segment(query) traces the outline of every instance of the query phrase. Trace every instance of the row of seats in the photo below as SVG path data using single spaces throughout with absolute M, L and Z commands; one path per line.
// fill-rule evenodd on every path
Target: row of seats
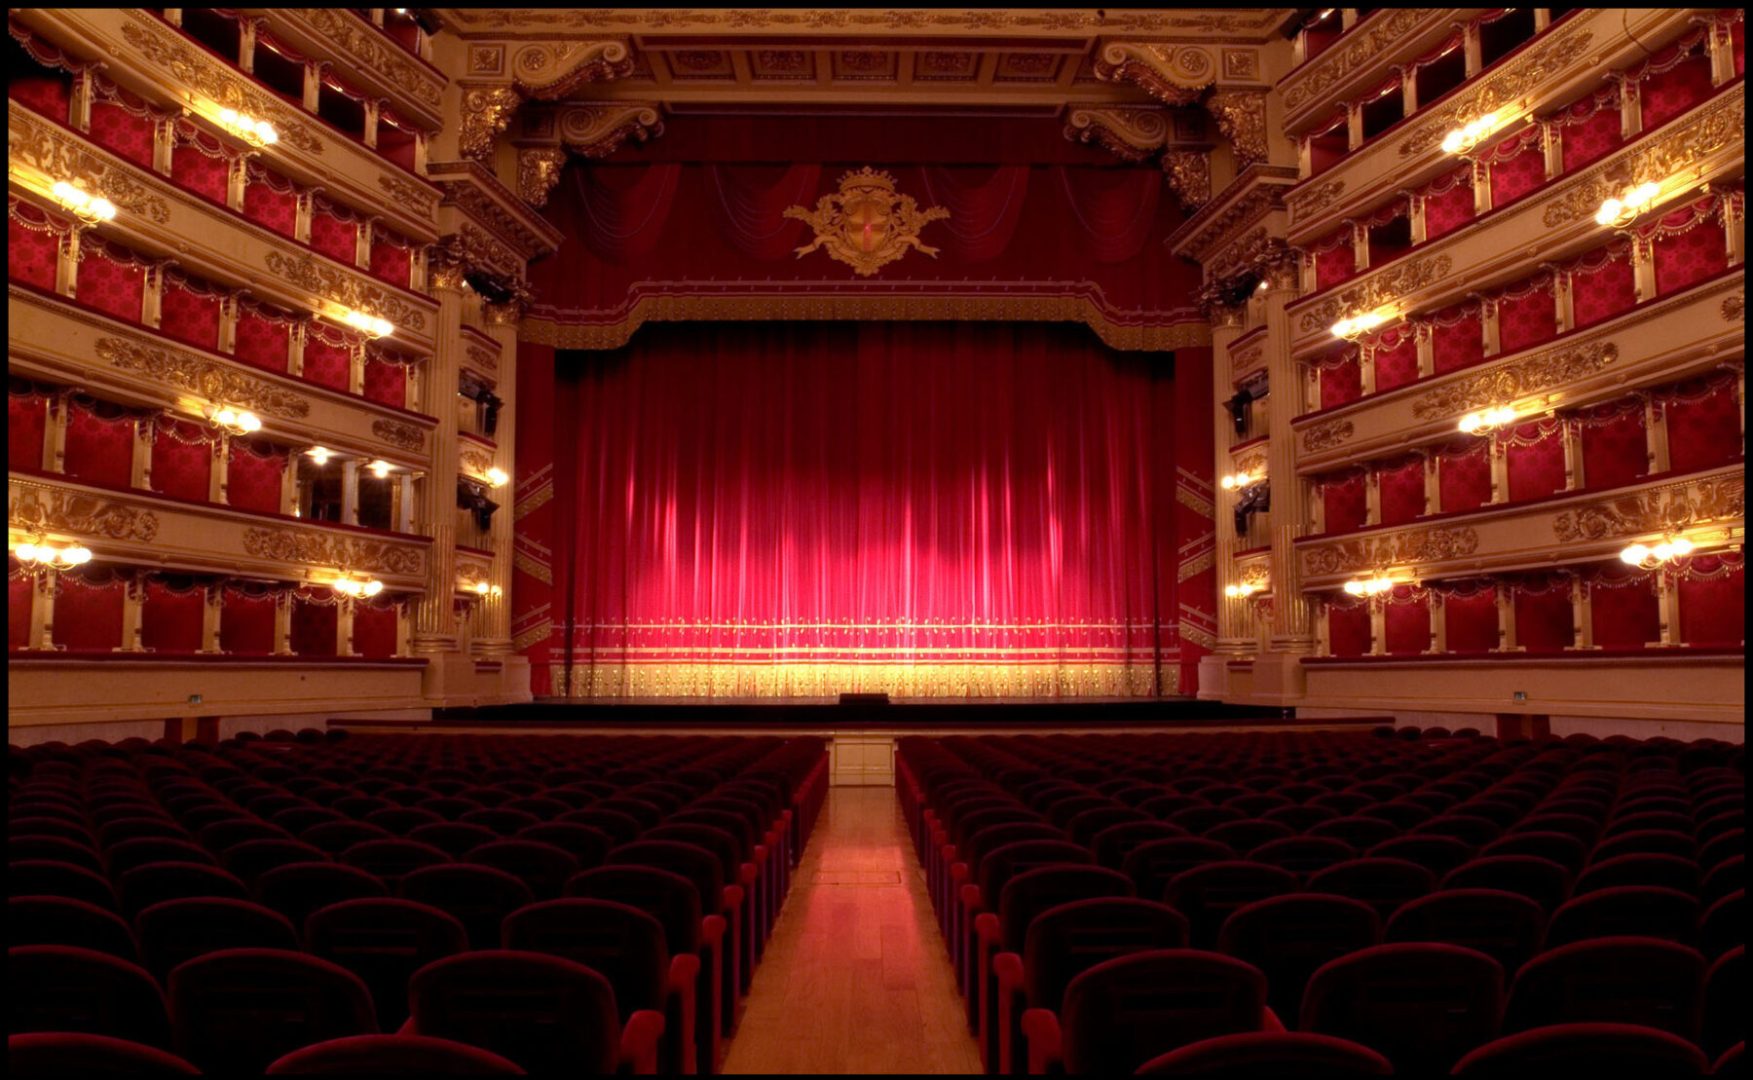
M 68 1055 L 126 1053 L 102 1038 L 179 1056 L 194 1068 L 226 1076 L 321 1068 L 354 1054 L 373 1062 L 392 1061 L 405 1040 L 407 1068 L 425 1075 L 450 1051 L 479 1064 L 485 1051 L 529 1071 L 713 1072 L 826 791 L 826 751 L 821 739 L 378 735 L 329 740 L 315 732 L 209 746 L 52 744 L 9 753 L 9 955 L 15 983 L 43 991 L 11 999 L 9 1034 L 22 1037 L 27 1060 L 72 1062 Z
M 1303 1036 L 1345 1039 L 1407 1076 L 1500 1068 L 1503 1038 L 1521 1054 L 1549 1053 L 1543 1030 L 1560 1046 L 1585 1046 L 1565 1024 L 1632 1024 L 1658 1055 L 1682 1046 L 1689 1063 L 1734 1053 L 1744 1036 L 1744 780 L 1741 748 L 1723 743 L 1578 739 L 1504 743 L 1472 733 L 1383 731 L 1375 735 L 1312 732 L 918 738 L 902 740 L 897 765 L 899 793 L 988 1072 L 1129 1072 L 1209 1036 L 1237 1037 L 1224 1053 L 1324 1051 Z

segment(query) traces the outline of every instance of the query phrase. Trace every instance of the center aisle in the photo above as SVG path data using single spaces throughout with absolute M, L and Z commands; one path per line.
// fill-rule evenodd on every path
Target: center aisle
M 743 1018 L 728 1050 L 725 1073 L 980 1073 L 978 1048 L 963 1020 L 964 1008 L 892 787 L 834 787 L 753 982 Z

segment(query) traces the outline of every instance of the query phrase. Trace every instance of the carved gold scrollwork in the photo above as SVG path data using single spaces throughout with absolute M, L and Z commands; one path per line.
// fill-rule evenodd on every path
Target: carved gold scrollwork
M 1446 254 L 1392 265 L 1386 270 L 1367 277 L 1357 285 L 1344 290 L 1300 316 L 1298 325 L 1301 332 L 1311 332 L 1328 328 L 1342 316 L 1372 311 L 1430 285 L 1447 276 L 1453 266 L 1453 259 Z
M 431 108 L 438 109 L 443 78 L 435 72 L 427 73 L 413 61 L 406 50 L 392 44 L 381 34 L 368 27 L 363 21 L 352 18 L 340 9 L 297 9 L 297 13 L 317 32 L 368 69 Z
M 213 402 L 220 402 L 272 416 L 301 419 L 310 413 L 310 404 L 304 398 L 269 381 L 253 377 L 222 361 L 212 361 L 182 350 L 118 337 L 103 337 L 96 342 L 95 350 L 98 357 L 117 369 L 136 373 L 171 386 L 191 392 Z
M 1216 122 L 1219 130 L 1232 143 L 1238 170 L 1268 160 L 1268 148 L 1266 129 L 1266 98 L 1263 91 L 1228 90 L 1215 93 L 1207 100 L 1206 107 Z
M 175 30 L 155 22 L 150 16 L 127 12 L 121 36 L 130 45 L 144 53 L 149 62 L 161 68 L 172 84 L 186 87 L 220 106 L 228 106 L 272 123 L 281 141 L 305 153 L 320 155 L 325 147 L 309 125 L 298 119 L 293 110 L 253 84 L 245 77 L 233 74 L 219 62 L 178 39 Z
M 385 289 L 367 283 L 346 270 L 321 264 L 311 257 L 289 257 L 277 251 L 269 250 L 264 258 L 267 268 L 286 282 L 346 307 L 384 318 L 401 328 L 422 332 L 426 326 L 426 314 Z
M 519 89 L 530 97 L 542 100 L 562 99 L 584 83 L 610 80 L 631 74 L 635 66 L 626 43 L 616 40 L 570 41 L 560 40 L 527 44 L 519 47 L 511 63 Z
M 537 208 L 545 206 L 553 189 L 558 183 L 567 158 L 566 151 L 557 147 L 521 148 L 518 153 L 518 178 L 519 194 L 524 201 Z
M 1594 374 L 1614 363 L 1620 354 L 1613 342 L 1591 342 L 1585 344 L 1540 352 L 1513 363 L 1438 387 L 1421 395 L 1413 404 L 1413 414 L 1420 419 L 1460 415 L 1472 409 L 1512 402 L 1533 393 L 1560 386 Z
M 1560 190 L 1543 211 L 1542 222 L 1550 229 L 1591 217 L 1606 198 L 1619 195 L 1629 187 L 1646 182 L 1659 183 L 1679 175 L 1706 158 L 1745 139 L 1745 96 L 1731 93 L 1713 99 L 1636 148 L 1629 156 L 1607 163 L 1581 175 Z
M 496 138 L 505 131 L 522 100 L 521 95 L 511 86 L 496 85 L 492 86 L 464 86 L 462 96 L 462 114 L 458 142 L 459 152 L 466 157 L 483 160 L 491 156 Z
M 64 130 L 38 120 L 25 109 L 14 107 L 9 112 L 8 136 L 9 158 L 15 162 L 33 166 L 49 177 L 76 182 L 93 194 L 100 194 L 122 210 L 159 224 L 168 223 L 170 216 L 169 204 L 124 170 L 114 169 Z
M 1304 574 L 1308 576 L 1326 576 L 1376 569 L 1446 561 L 1471 555 L 1477 550 L 1479 540 L 1476 530 L 1470 527 L 1439 527 L 1384 536 L 1319 545 L 1306 552 L 1303 559 Z
M 1202 150 L 1169 150 L 1162 157 L 1162 165 L 1168 185 L 1185 208 L 1198 209 L 1211 199 L 1212 190 L 1209 152 Z
M 1301 188 L 1285 199 L 1292 223 L 1302 221 L 1328 206 L 1343 193 L 1345 186 L 1344 178 L 1334 178 L 1317 184 L 1311 187 Z
M 1314 452 L 1330 449 L 1342 444 L 1352 438 L 1355 432 L 1354 424 L 1348 420 L 1329 420 L 1308 429 L 1301 436 L 1302 447 L 1305 451 Z
M 1178 46 L 1164 43 L 1112 42 L 1102 49 L 1094 67 L 1097 77 L 1107 81 L 1133 84 L 1168 105 L 1187 105 L 1196 102 L 1203 91 L 1214 83 L 1216 76 L 1215 64 L 1207 50 L 1193 46 Z
M 642 143 L 663 133 L 660 106 L 646 102 L 604 102 L 568 105 L 560 109 L 556 118 L 555 131 L 561 142 L 574 153 L 591 158 L 607 157 L 630 139 Z
M 1672 532 L 1703 523 L 1745 518 L 1745 476 L 1737 474 L 1698 480 L 1607 499 L 1563 513 L 1554 520 L 1554 536 L 1562 543 Z
M 340 567 L 351 571 L 416 576 L 424 573 L 425 559 L 423 550 L 419 546 L 333 535 L 307 530 L 250 528 L 244 533 L 244 548 L 249 555 L 279 562 L 290 562 L 327 567 Z
M 1367 29 L 1362 29 L 1362 36 L 1348 34 L 1340 47 L 1328 50 L 1308 62 L 1306 72 L 1299 72 L 1284 92 L 1284 108 L 1294 110 L 1307 101 L 1364 68 L 1390 55 L 1401 38 L 1433 13 L 1429 8 L 1393 9 Z
M 157 517 L 151 511 L 129 507 L 87 494 L 13 482 L 9 495 L 9 526 L 33 532 L 56 532 L 123 541 L 151 542 L 157 535 L 159 525 Z
M 1558 31 L 1551 41 L 1531 46 L 1528 50 L 1506 61 L 1501 70 L 1484 78 L 1477 87 L 1463 89 L 1447 104 L 1416 120 L 1396 150 L 1401 157 L 1415 156 L 1436 148 L 1449 131 L 1469 121 L 1508 106 L 1559 72 L 1578 66 L 1584 58 L 1593 39 L 1592 31 L 1572 28 Z
M 414 425 L 385 419 L 377 419 L 372 422 L 372 431 L 375 436 L 400 448 L 412 451 L 424 450 L 426 439 L 425 430 Z
M 1135 162 L 1143 161 L 1165 146 L 1171 132 L 1166 113 L 1157 106 L 1104 106 L 1076 108 L 1069 113 L 1065 130 L 1066 137 L 1074 141 L 1100 145 L 1124 160 Z
M 842 176 L 839 191 L 820 197 L 813 210 L 799 205 L 785 209 L 783 217 L 805 221 L 815 232 L 814 240 L 796 250 L 797 257 L 825 248 L 830 257 L 851 266 L 859 276 L 870 276 L 883 266 L 902 257 L 911 248 L 934 258 L 939 250 L 923 243 L 918 234 L 927 223 L 950 218 L 950 211 L 942 207 L 919 208 L 913 196 L 897 194 L 893 175 L 867 167 Z

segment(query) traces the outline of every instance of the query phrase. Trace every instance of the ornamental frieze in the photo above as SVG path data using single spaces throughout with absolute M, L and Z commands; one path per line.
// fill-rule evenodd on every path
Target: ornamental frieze
M 1136 163 L 1144 161 L 1166 145 L 1172 132 L 1167 113 L 1158 106 L 1108 106 L 1075 108 L 1069 112 L 1064 132 L 1066 138 L 1072 141 L 1099 145 L 1123 160 Z
M 175 32 L 158 26 L 147 17 L 128 12 L 121 33 L 127 43 L 143 52 L 149 61 L 165 70 L 171 80 L 192 90 L 216 103 L 272 122 L 281 142 L 313 155 L 323 154 L 324 146 L 310 126 L 301 121 L 293 111 L 243 77 L 233 74 L 221 63 L 175 37 Z
M 1310 61 L 1308 75 L 1285 89 L 1283 97 L 1286 110 L 1292 110 L 1370 65 L 1392 54 L 1401 39 L 1432 13 L 1428 8 L 1392 9 L 1362 35 L 1322 54 Z
M 416 546 L 294 529 L 248 528 L 244 534 L 244 549 L 248 555 L 278 562 L 298 563 L 353 571 L 409 576 L 423 575 L 425 567 L 424 551 Z
M 120 337 L 103 337 L 96 342 L 95 351 L 98 357 L 117 369 L 145 376 L 157 382 L 191 392 L 211 402 L 221 402 L 267 415 L 288 418 L 302 418 L 309 415 L 311 406 L 306 399 L 269 381 L 246 374 L 228 362 L 211 360 L 183 350 Z
M 49 177 L 77 182 L 93 194 L 105 197 L 118 208 L 161 225 L 168 223 L 170 216 L 169 204 L 122 168 L 114 168 L 89 150 L 79 139 L 62 128 L 40 121 L 23 108 L 10 108 L 8 127 L 9 160 L 32 166 Z
M 1734 322 L 1744 322 L 1745 292 L 1742 290 L 1723 300 L 1720 310 L 1725 321 Z
M 1349 420 L 1331 420 L 1316 425 L 1304 431 L 1301 436 L 1301 444 L 1304 451 L 1316 452 L 1335 448 L 1352 438 L 1355 432 L 1354 424 Z
M 1618 346 L 1608 341 L 1596 341 L 1536 353 L 1521 360 L 1469 377 L 1453 381 L 1421 394 L 1413 403 L 1413 413 L 1420 420 L 1459 415 L 1478 408 L 1504 404 L 1534 393 L 1565 385 L 1595 374 L 1616 362 L 1619 356 Z
M 414 425 L 387 419 L 378 419 L 373 421 L 371 430 L 376 437 L 400 448 L 411 451 L 420 451 L 424 449 L 426 441 L 425 430 Z
M 1245 90 L 1230 90 L 1213 93 L 1206 101 L 1206 109 L 1212 115 L 1220 132 L 1231 141 L 1238 171 L 1256 163 L 1267 162 L 1269 153 L 1266 131 L 1266 95 L 1263 91 Z
M 1186 209 L 1198 209 L 1211 199 L 1212 185 L 1209 150 L 1180 150 L 1166 151 L 1162 159 L 1162 167 L 1169 187 Z
M 1311 577 L 1328 576 L 1395 567 L 1439 562 L 1470 556 L 1477 550 L 1479 539 L 1475 529 L 1463 526 L 1433 528 L 1321 545 L 1304 552 L 1303 573 Z
M 1216 68 L 1209 53 L 1201 48 L 1163 43 L 1113 42 L 1103 48 L 1094 65 L 1094 72 L 1099 79 L 1136 86 L 1163 103 L 1173 106 L 1192 105 L 1216 79 Z
M 1302 314 L 1299 319 L 1299 328 L 1303 333 L 1328 329 L 1343 316 L 1369 312 L 1430 286 L 1448 275 L 1453 266 L 1453 259 L 1447 254 L 1393 264 L 1388 270 L 1370 276 L 1354 287 L 1343 290 Z
M 513 87 L 502 85 L 466 86 L 462 87 L 462 118 L 458 141 L 458 149 L 465 157 L 480 160 L 490 157 L 496 137 L 505 131 L 522 100 L 521 96 Z
M 389 291 L 367 283 L 342 269 L 321 264 L 311 257 L 290 257 L 278 251 L 269 250 L 264 258 L 267 268 L 285 282 L 346 307 L 387 319 L 398 327 L 423 332 L 427 325 L 425 313 Z
M 713 9 L 536 9 L 458 8 L 450 16 L 469 29 L 560 29 L 601 30 L 606 27 L 649 33 L 658 28 L 669 30 L 764 27 L 779 31 L 882 31 L 961 30 L 982 32 L 1016 30 L 1057 32 L 1144 33 L 1186 32 L 1255 37 L 1282 21 L 1283 12 L 1277 8 L 1260 12 L 1230 11 L 1046 9 L 869 9 L 849 8 Z
M 438 109 L 441 102 L 442 76 L 429 74 L 412 60 L 405 49 L 388 44 L 388 39 L 365 24 L 362 20 L 351 17 L 340 9 L 294 9 L 290 13 L 298 16 L 339 51 L 356 60 L 360 68 L 374 73 L 428 107 Z
M 378 174 L 378 183 L 394 202 L 424 221 L 429 221 L 436 212 L 439 198 L 438 192 L 424 185 L 391 173 L 384 172 Z
M 1296 223 L 1305 220 L 1334 202 L 1345 190 L 1344 178 L 1334 178 L 1296 191 L 1285 199 L 1291 222 Z
M 53 532 L 123 541 L 151 542 L 158 533 L 159 521 L 151 511 L 127 506 L 79 492 L 13 482 L 9 499 L 9 527 L 34 532 Z
M 634 63 L 626 43 L 614 40 L 556 40 L 522 45 L 514 55 L 512 67 L 519 89 L 531 97 L 543 100 L 556 100 L 564 98 L 577 88 L 589 82 L 608 81 L 633 73 Z
M 1469 121 L 1505 107 L 1534 90 L 1539 84 L 1583 62 L 1594 38 L 1591 30 L 1574 27 L 1562 31 L 1552 40 L 1510 60 L 1503 70 L 1484 79 L 1477 87 L 1459 95 L 1448 105 L 1422 118 L 1397 148 L 1402 158 L 1419 155 L 1438 146 L 1449 131 Z
M 1606 499 L 1559 514 L 1553 524 L 1555 538 L 1561 542 L 1598 540 L 1647 534 L 1672 532 L 1703 523 L 1745 518 L 1745 475 L 1737 473 L 1641 491 Z

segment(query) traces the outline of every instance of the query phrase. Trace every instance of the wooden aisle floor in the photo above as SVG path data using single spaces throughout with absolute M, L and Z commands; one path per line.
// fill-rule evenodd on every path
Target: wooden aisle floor
M 730 1043 L 724 1071 L 733 1074 L 774 1073 L 870 1074 L 980 1073 L 978 1049 L 964 1022 L 964 1008 L 893 787 L 834 787 L 808 847 L 753 983 L 739 1028 Z

